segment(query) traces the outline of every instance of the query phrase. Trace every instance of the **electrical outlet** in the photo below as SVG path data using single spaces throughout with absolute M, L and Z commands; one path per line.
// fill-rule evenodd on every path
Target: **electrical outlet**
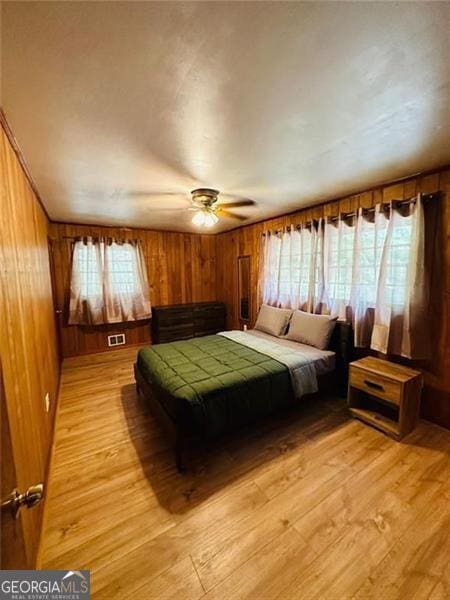
M 45 396 L 45 404 L 46 412 L 49 412 L 50 410 L 50 396 L 48 392 L 47 392 Z

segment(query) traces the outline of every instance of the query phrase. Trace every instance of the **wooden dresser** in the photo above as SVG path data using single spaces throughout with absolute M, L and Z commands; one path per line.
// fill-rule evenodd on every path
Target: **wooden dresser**
M 399 364 L 373 357 L 366 357 L 350 364 L 350 369 L 348 393 L 348 405 L 351 412 L 354 416 L 374 426 L 395 438 L 400 439 L 412 431 L 416 425 L 419 417 L 420 401 L 423 379 L 422 373 Z
M 224 303 L 218 302 L 204 302 L 200 303 L 184 304 L 158 307 L 153 307 L 152 312 L 151 328 L 152 334 L 152 343 L 163 343 L 214 334 L 226 329 L 226 316 Z

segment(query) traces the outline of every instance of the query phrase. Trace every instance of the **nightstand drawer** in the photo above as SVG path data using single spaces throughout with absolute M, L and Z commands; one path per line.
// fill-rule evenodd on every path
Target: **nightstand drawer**
M 400 406 L 402 394 L 402 386 L 400 382 L 388 379 L 375 373 L 366 371 L 351 364 L 350 369 L 350 385 L 367 393 Z

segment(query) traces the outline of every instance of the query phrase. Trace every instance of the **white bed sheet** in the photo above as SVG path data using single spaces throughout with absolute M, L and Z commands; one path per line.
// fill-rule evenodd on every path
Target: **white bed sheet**
M 318 375 L 323 374 L 325 368 L 329 370 L 330 361 L 335 359 L 332 352 L 319 350 L 307 345 L 277 337 L 254 330 L 248 331 L 232 330 L 218 333 L 221 335 L 275 359 L 282 363 L 288 368 L 294 394 L 298 398 L 318 391 Z
M 298 349 L 304 354 L 311 358 L 311 361 L 314 365 L 317 377 L 319 376 L 332 371 L 335 369 L 335 361 L 336 357 L 334 352 L 327 350 L 321 350 L 314 347 L 287 339 L 283 337 L 277 337 L 254 329 L 252 330 L 248 330 L 247 333 L 258 337 L 262 339 L 266 339 L 292 350 Z

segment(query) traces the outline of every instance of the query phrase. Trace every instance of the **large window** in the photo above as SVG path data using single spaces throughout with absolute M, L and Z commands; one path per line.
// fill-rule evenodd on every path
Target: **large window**
M 350 220 L 340 219 L 317 223 L 312 227 L 286 231 L 280 235 L 265 235 L 262 277 L 263 302 L 277 306 L 336 314 L 341 318 L 352 318 L 355 328 L 356 345 L 370 345 L 385 352 L 392 341 L 399 353 L 407 355 L 404 344 L 399 350 L 397 341 L 405 336 L 397 334 L 399 330 L 412 327 L 410 322 L 412 313 L 422 313 L 425 303 L 426 279 L 424 265 L 424 221 L 422 204 L 419 197 L 406 212 L 378 205 L 370 214 L 361 210 Z

